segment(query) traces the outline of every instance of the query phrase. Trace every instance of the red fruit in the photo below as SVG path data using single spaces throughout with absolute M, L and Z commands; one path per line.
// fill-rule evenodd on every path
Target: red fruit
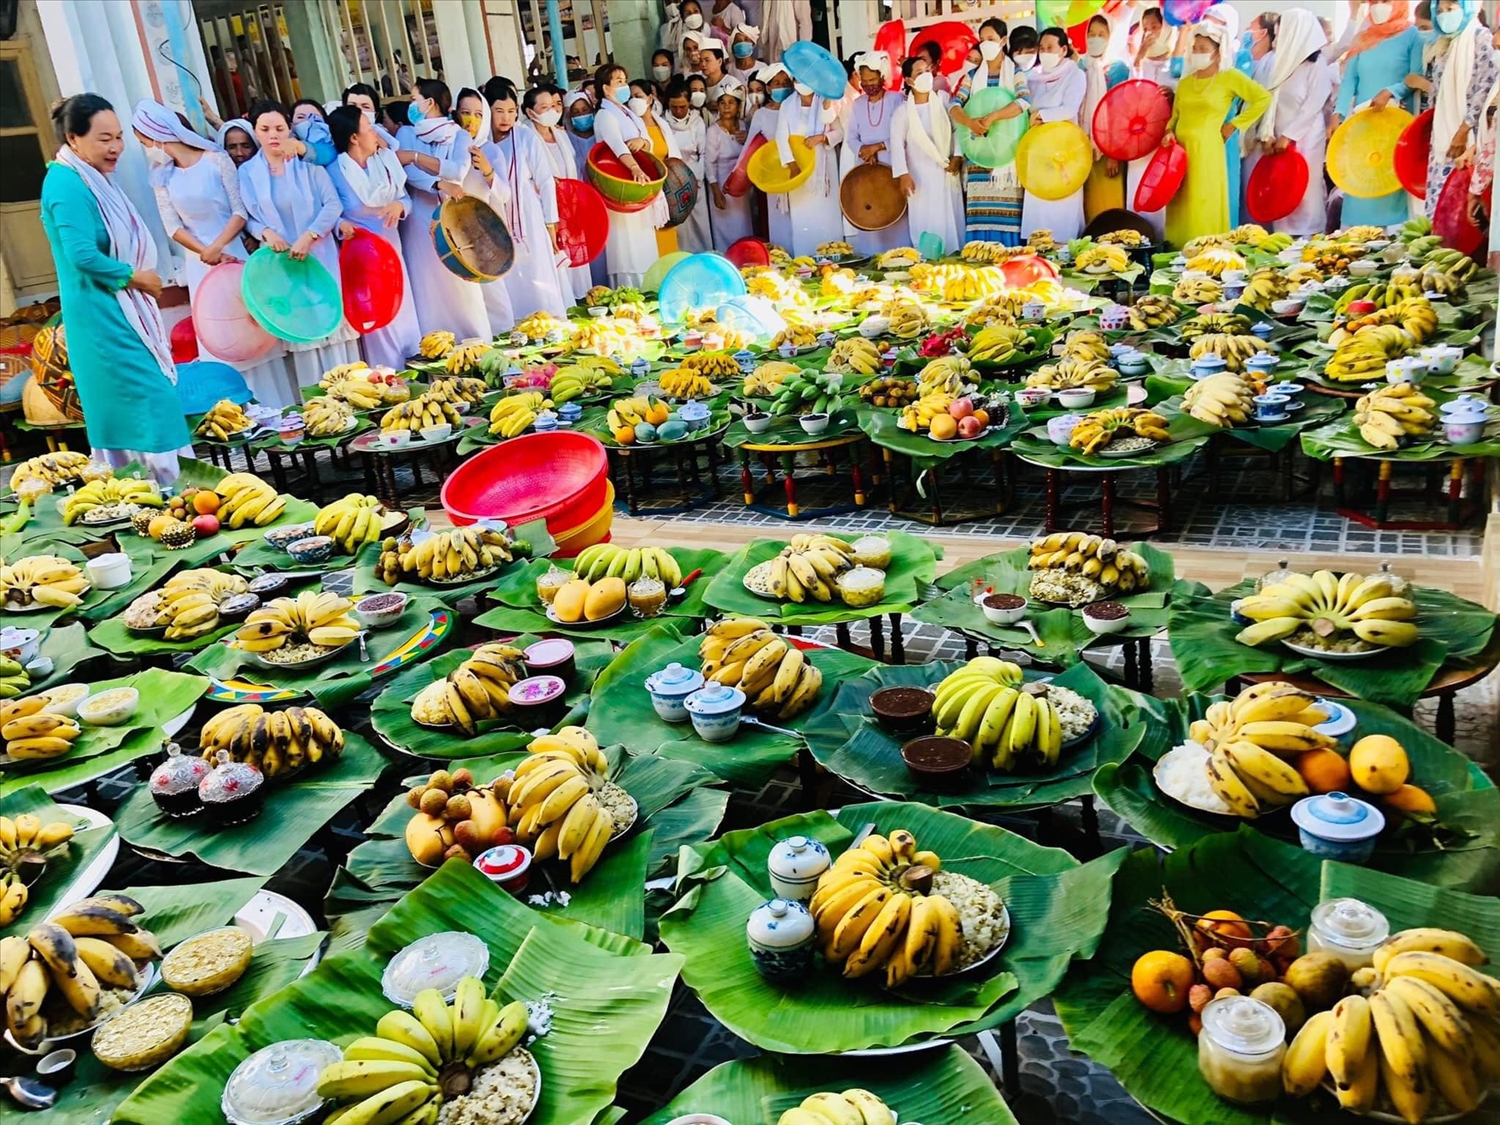
M 1189 1007 L 1193 1013 L 1200 1013 L 1213 998 L 1213 990 L 1208 984 L 1196 984 L 1189 991 Z
M 219 518 L 212 514 L 202 514 L 192 519 L 192 526 L 199 537 L 211 536 L 219 532 L 221 526 Z
M 984 423 L 978 418 L 973 415 L 969 415 L 960 419 L 958 425 L 958 436 L 962 438 L 975 438 L 984 430 Z
M 516 835 L 513 829 L 508 826 L 503 826 L 498 829 L 494 835 L 493 846 L 505 845 L 514 843 L 516 839 Z
M 954 400 L 949 407 L 949 414 L 956 419 L 962 419 L 971 415 L 974 410 L 972 402 L 966 397 L 961 397 Z

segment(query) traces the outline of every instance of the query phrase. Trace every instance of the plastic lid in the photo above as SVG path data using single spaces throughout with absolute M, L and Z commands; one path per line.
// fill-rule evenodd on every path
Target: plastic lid
M 1285 1042 L 1285 1024 L 1279 1013 L 1268 1004 L 1247 996 L 1232 996 L 1210 1002 L 1201 1013 L 1203 1034 L 1209 1035 L 1214 1043 L 1228 1051 L 1247 1056 L 1265 1055 L 1280 1048 Z
M 492 880 L 507 881 L 516 877 L 525 872 L 532 863 L 532 853 L 524 846 L 513 844 L 503 844 L 486 850 L 474 860 L 473 866 Z
M 536 642 L 526 648 L 523 653 L 523 659 L 528 665 L 539 666 L 551 666 L 562 663 L 575 656 L 575 645 L 565 638 L 548 638 Z
M 200 757 L 184 755 L 180 746 L 171 742 L 167 748 L 167 758 L 152 773 L 149 783 L 152 795 L 171 796 L 198 788 L 200 784 L 210 772 L 211 768 L 206 760 Z
M 1368 839 L 1376 835 L 1384 828 L 1385 816 L 1372 805 L 1341 792 L 1336 791 L 1306 798 L 1295 803 L 1291 817 L 1299 827 L 1324 840 L 1353 842 Z
M 382 976 L 382 989 L 388 999 L 407 1008 L 411 1007 L 416 995 L 427 988 L 436 988 L 448 1000 L 452 999 L 459 980 L 466 976 L 482 977 L 487 969 L 490 956 L 488 946 L 475 935 L 458 931 L 441 931 L 417 940 L 396 953 L 387 964 Z
M 746 698 L 745 693 L 739 689 L 715 682 L 711 682 L 688 697 L 685 704 L 688 710 L 707 715 L 720 714 L 735 710 L 743 706 Z
M 321 1039 L 299 1039 L 274 1043 L 254 1053 L 239 1064 L 226 1082 L 221 1101 L 221 1109 L 230 1125 L 292 1125 L 321 1110 L 324 1101 L 316 1092 L 319 1075 L 324 1068 L 341 1060 L 342 1052 L 333 1044 Z
M 219 803 L 240 799 L 254 792 L 264 784 L 264 777 L 260 770 L 250 764 L 231 761 L 229 750 L 219 750 L 216 755 L 216 766 L 201 779 L 199 786 L 200 799 L 206 802 Z
M 526 704 L 540 704 L 552 701 L 562 695 L 566 689 L 566 684 L 561 678 L 549 675 L 540 675 L 521 680 L 511 685 L 507 694 L 511 703 Z
M 668 695 L 686 695 L 702 687 L 705 681 L 701 672 L 686 667 L 677 662 L 673 662 L 647 677 L 646 682 L 647 689 L 657 694 Z
M 1335 944 L 1359 950 L 1372 948 L 1385 940 L 1390 934 L 1390 923 L 1383 913 L 1354 898 L 1342 898 L 1320 903 L 1311 913 L 1312 926 Z

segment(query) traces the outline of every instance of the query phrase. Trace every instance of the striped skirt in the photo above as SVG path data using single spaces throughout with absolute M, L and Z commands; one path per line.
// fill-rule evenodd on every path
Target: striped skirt
M 1023 241 L 1020 234 L 1023 191 L 1016 178 L 1013 166 L 997 170 L 966 163 L 965 169 L 966 189 L 965 222 L 967 240 L 992 241 L 1008 246 L 1019 246 Z

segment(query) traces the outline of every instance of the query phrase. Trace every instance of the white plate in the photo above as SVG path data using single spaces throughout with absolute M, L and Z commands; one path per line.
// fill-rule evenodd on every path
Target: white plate
M 995 425 L 988 425 L 982 429 L 979 433 L 971 437 L 956 436 L 952 438 L 944 439 L 935 438 L 928 434 L 929 439 L 935 442 L 944 444 L 965 442 L 970 441 L 976 441 L 981 439 L 996 429 Z
M 1373 1109 L 1362 1116 L 1365 1120 L 1389 1123 L 1393 1125 L 1404 1125 L 1404 1118 L 1395 1113 L 1379 1109 Z M 1468 1116 L 1466 1112 L 1451 1112 L 1434 1116 L 1430 1115 L 1424 1118 L 1423 1125 L 1442 1125 L 1460 1120 Z M 1484 1089 L 1480 1093 L 1476 1109 L 1488 1100 L 1490 1089 Z M 1331 1082 L 1325 1080 L 1321 1088 L 1333 1095 L 1334 1091 Z
M 233 924 L 247 931 L 257 944 L 270 938 L 270 928 L 277 914 L 285 915 L 285 919 L 276 935 L 276 939 L 288 939 L 309 936 L 317 932 L 317 927 L 311 915 L 293 900 L 275 892 L 260 890 L 234 915 Z
M 1346 662 L 1364 660 L 1389 650 L 1390 646 L 1381 646 L 1362 652 L 1331 652 L 1295 644 L 1287 640 L 1283 640 L 1279 643 L 1289 650 L 1300 655 L 1335 662 Z
M 112 867 L 120 849 L 120 838 L 117 831 L 89 864 L 75 875 L 72 882 L 46 917 L 51 918 L 73 903 L 90 895 L 101 883 Z M 105 814 L 89 807 L 69 804 L 59 804 L 59 808 L 70 815 L 87 822 L 85 830 L 114 826 L 112 820 Z
M 938 1049 L 951 1045 L 953 1041 L 945 1038 L 936 1038 L 894 1047 L 861 1049 L 836 1053 L 841 1057 L 874 1058 L 913 1054 Z
M 1156 761 L 1152 769 L 1153 780 L 1160 791 L 1177 803 L 1194 810 L 1224 817 L 1234 817 L 1233 813 L 1222 802 L 1212 805 L 1202 802 L 1190 800 L 1174 791 L 1165 784 L 1163 778 L 1163 766 L 1169 756 L 1187 750 L 1187 744 L 1175 747 Z M 1207 756 L 1205 751 L 1204 758 L 1206 764 Z

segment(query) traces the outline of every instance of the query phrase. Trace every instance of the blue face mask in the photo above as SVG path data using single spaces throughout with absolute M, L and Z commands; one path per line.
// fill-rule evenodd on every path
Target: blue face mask
M 572 117 L 572 125 L 575 130 L 582 133 L 586 133 L 592 130 L 595 118 L 595 114 L 583 114 Z
M 1418 28 L 1417 33 L 1419 40 L 1424 46 L 1433 43 L 1439 36 L 1439 32 L 1435 29 L 1422 29 Z
M 1438 31 L 1445 35 L 1454 35 L 1464 27 L 1466 20 L 1465 13 L 1461 10 L 1449 10 L 1437 13 L 1434 21 Z
M 740 59 L 746 59 L 752 57 L 755 47 L 754 42 L 734 42 L 731 49 L 735 58 Z
M 627 104 L 632 96 L 631 91 L 628 86 L 623 86 L 614 90 L 611 94 L 612 99 L 617 103 L 623 105 Z
M 419 105 L 416 101 L 411 101 L 408 106 L 407 115 L 409 123 L 415 126 L 425 119 L 425 115 Z
M 790 87 L 785 87 L 781 88 L 774 88 L 769 90 L 769 96 L 772 101 L 778 103 L 783 102 L 789 98 L 793 92 Z

